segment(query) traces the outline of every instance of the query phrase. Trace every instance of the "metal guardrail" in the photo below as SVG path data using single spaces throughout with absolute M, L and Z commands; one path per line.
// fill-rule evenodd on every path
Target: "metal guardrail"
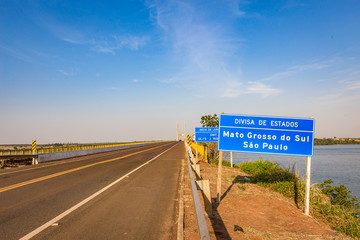
M 194 177 L 191 166 L 190 165 L 190 159 L 195 159 L 193 155 L 192 151 L 189 145 L 185 142 L 186 149 L 188 162 L 188 166 L 190 177 L 191 187 L 193 199 L 195 207 L 196 214 L 198 227 L 200 238 L 202 240 L 210 240 L 210 236 L 206 221 L 205 216 L 200 200 L 197 190 Z
M 113 147 L 129 145 L 143 144 L 148 143 L 153 143 L 158 141 L 152 141 L 150 142 L 136 142 L 126 143 L 112 144 L 92 145 L 85 145 L 79 146 L 63 147 L 39 148 L 35 151 L 35 155 L 37 154 L 41 154 L 58 152 L 73 151 L 80 150 L 93 149 L 102 148 Z M 0 157 L 3 156 L 16 156 L 29 155 L 33 155 L 32 150 L 30 149 L 25 149 L 23 150 L 0 150 Z

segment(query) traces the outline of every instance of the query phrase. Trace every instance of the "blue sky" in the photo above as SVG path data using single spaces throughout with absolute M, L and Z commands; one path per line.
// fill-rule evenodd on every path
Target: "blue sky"
M 32 139 L 37 139 L 39 143 L 72 142 L 102 142 L 165 139 L 176 139 L 176 121 L 183 129 L 183 121 L 187 121 L 187 132 L 194 132 L 194 127 L 200 126 L 200 117 L 209 114 L 225 113 L 316 118 L 316 137 L 360 137 L 360 1 L 292 1 L 192 0 L 186 1 L 162 0 L 82 1 L 10 1 L 0 0 L 0 144 L 19 143 L 30 143 Z

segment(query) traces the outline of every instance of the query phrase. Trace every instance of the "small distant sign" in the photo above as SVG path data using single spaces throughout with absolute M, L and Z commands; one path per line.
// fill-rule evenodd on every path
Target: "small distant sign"
M 227 151 L 259 153 L 286 155 L 309 156 L 313 156 L 314 134 L 314 119 L 306 118 L 294 118 L 272 117 L 259 116 L 237 115 L 220 114 L 219 139 L 218 147 L 219 151 Z
M 218 142 L 219 128 L 217 127 L 198 127 L 196 128 L 195 129 L 195 141 L 198 142 Z

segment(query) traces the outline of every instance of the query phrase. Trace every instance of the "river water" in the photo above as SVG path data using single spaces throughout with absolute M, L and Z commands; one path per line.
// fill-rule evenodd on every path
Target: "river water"
M 360 200 L 360 144 L 355 145 L 337 145 L 315 146 L 314 149 L 314 155 L 312 156 L 311 171 L 311 184 L 320 183 L 327 179 L 332 179 L 335 186 L 344 185 Z M 290 168 L 296 163 L 296 168 L 301 177 L 305 178 L 306 168 L 306 157 L 301 157 L 278 155 L 259 154 L 239 153 L 233 153 L 233 164 L 249 161 L 255 161 L 259 159 L 266 160 L 279 163 L 283 167 Z M 230 161 L 230 153 L 224 153 L 224 160 Z

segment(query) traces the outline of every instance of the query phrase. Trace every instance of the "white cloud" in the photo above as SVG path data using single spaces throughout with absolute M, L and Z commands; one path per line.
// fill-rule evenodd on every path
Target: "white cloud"
M 333 89 L 332 89 L 327 93 L 316 98 L 323 103 L 329 104 L 334 103 L 355 103 L 360 104 L 360 71 L 354 70 L 355 65 L 353 68 L 343 70 L 338 72 L 338 75 L 335 75 L 334 79 L 339 79 Z
M 73 44 L 86 45 L 90 45 L 94 43 L 94 40 L 91 39 L 86 36 L 82 32 L 75 29 L 71 27 L 67 27 L 67 26 L 56 23 L 54 23 L 54 20 L 50 20 L 46 21 L 42 21 L 38 24 L 44 25 L 45 28 L 50 32 L 63 41 Z
M 117 50 L 118 51 L 124 48 L 127 48 L 133 50 L 138 50 L 146 45 L 146 44 L 149 40 L 148 36 L 143 36 L 143 37 L 127 35 L 128 36 L 113 36 L 110 38 L 106 40 L 100 41 L 92 41 L 90 45 L 89 43 L 91 49 L 97 52 L 104 53 L 110 53 L 115 54 Z
M 291 76 L 302 72 L 313 70 L 319 70 L 327 68 L 334 65 L 336 63 L 336 59 L 332 59 L 334 60 L 321 61 L 309 64 L 299 65 L 297 65 L 289 67 L 285 70 L 284 71 L 275 73 L 269 77 L 261 79 L 261 81 L 275 81 L 283 79 L 285 77 Z
M 69 72 L 64 70 L 59 70 L 57 71 L 61 73 L 65 76 L 74 76 L 75 74 L 75 72 L 73 71 Z
M 108 88 L 107 89 L 107 90 L 118 91 L 122 90 L 124 88 L 116 87 L 110 87 Z
M 242 17 L 247 13 L 240 10 L 240 0 L 230 0 L 223 2 L 211 1 L 211 8 L 221 12 L 221 16 L 215 22 L 213 19 L 214 13 L 209 11 L 205 2 L 200 3 L 192 1 L 155 1 L 148 5 L 150 9 L 157 25 L 162 31 L 165 43 L 170 43 L 173 47 L 173 55 L 179 65 L 179 71 L 162 82 L 176 86 L 184 87 L 190 90 L 201 89 L 201 93 L 197 92 L 197 96 L 207 97 L 207 92 L 211 92 L 213 96 L 224 98 L 236 98 L 245 94 L 254 94 L 266 97 L 280 93 L 281 91 L 261 82 L 245 82 L 242 78 L 241 64 L 239 61 L 239 51 L 242 44 L 241 38 L 237 34 L 237 30 L 230 24 L 235 18 Z
M 222 90 L 220 92 L 222 97 L 230 98 L 234 98 L 238 97 L 243 94 L 244 90 L 243 89 L 243 85 L 241 82 L 237 81 L 233 81 L 231 82 L 226 84 Z
M 336 73 L 341 80 L 338 82 L 342 85 L 348 90 L 359 90 L 360 88 L 360 65 L 354 65 L 352 66 L 337 72 Z
M 246 93 L 249 94 L 259 94 L 263 96 L 263 97 L 267 97 L 271 95 L 275 95 L 281 93 L 281 90 L 277 89 L 263 83 L 259 82 L 254 82 L 250 81 L 252 82 L 248 82 L 249 86 L 247 86 Z
M 137 50 L 142 47 L 144 47 L 149 40 L 149 37 L 145 36 L 139 37 L 140 36 L 135 36 L 130 35 L 126 36 L 114 36 L 115 40 L 117 41 L 117 45 L 122 48 L 122 47 L 126 47 L 133 50 Z
M 269 85 L 259 82 L 249 81 L 251 82 L 244 83 L 237 81 L 231 81 L 233 82 L 228 82 L 223 86 L 225 87 L 219 91 L 222 93 L 222 97 L 233 98 L 239 97 L 239 96 L 247 94 L 254 94 L 259 95 L 264 98 L 275 95 L 280 94 L 282 91 L 279 89 L 274 88 Z
M 357 81 L 353 82 L 350 82 L 348 88 L 350 90 L 360 90 L 360 80 Z
M 176 86 L 185 86 L 199 87 L 213 92 L 217 92 L 221 89 L 220 97 L 238 97 L 243 93 L 242 86 L 240 63 L 238 59 L 238 54 L 242 43 L 241 38 L 236 35 L 237 32 L 229 22 L 243 14 L 239 9 L 239 1 L 226 1 L 227 5 L 222 2 L 211 1 L 211 9 L 222 10 L 222 15 L 215 20 L 213 18 L 213 12 L 207 8 L 207 2 L 181 1 L 172 0 L 168 1 L 155 0 L 148 4 L 156 26 L 162 31 L 164 43 L 172 46 L 170 53 L 179 70 L 172 75 L 161 81 Z M 236 15 L 234 12 L 234 6 L 236 6 Z
M 242 17 L 241 18 L 246 16 L 246 13 L 240 9 L 240 5 L 245 2 L 241 0 L 230 0 L 226 1 L 223 1 L 228 4 L 234 16 L 238 17 Z
M 118 51 L 125 48 L 132 50 L 138 50 L 143 47 L 149 42 L 150 38 L 147 36 L 138 36 L 130 34 L 119 35 L 115 34 L 109 35 L 101 35 L 94 37 L 89 36 L 84 32 L 77 30 L 72 27 L 70 27 L 59 24 L 49 22 L 45 25 L 47 29 L 60 39 L 63 41 L 73 44 L 88 46 L 90 50 L 101 53 L 109 53 L 114 54 Z
M 175 56 L 181 59 L 186 67 L 195 68 L 199 70 L 212 70 L 215 68 L 226 67 L 228 59 L 233 57 L 241 44 L 239 40 L 229 36 L 230 35 L 227 31 L 226 26 L 218 22 L 212 22 L 210 17 L 206 15 L 206 10 L 187 2 L 169 1 L 172 3 L 157 5 L 158 10 L 157 21 L 164 32 L 166 39 L 172 43 Z
M 345 90 L 344 92 L 344 89 L 340 89 L 342 90 L 332 92 L 315 98 L 318 102 L 319 104 L 328 106 L 332 104 L 334 105 L 337 104 L 343 104 L 344 107 L 347 106 L 351 105 L 349 104 L 354 104 L 358 106 L 360 103 L 360 95 L 358 94 L 347 94 Z
M 0 50 L 2 50 L 6 52 L 9 55 L 15 58 L 24 62 L 30 63 L 34 63 L 34 59 L 27 54 L 24 53 L 24 52 L 17 49 L 16 50 L 10 47 L 5 46 L 0 44 Z

